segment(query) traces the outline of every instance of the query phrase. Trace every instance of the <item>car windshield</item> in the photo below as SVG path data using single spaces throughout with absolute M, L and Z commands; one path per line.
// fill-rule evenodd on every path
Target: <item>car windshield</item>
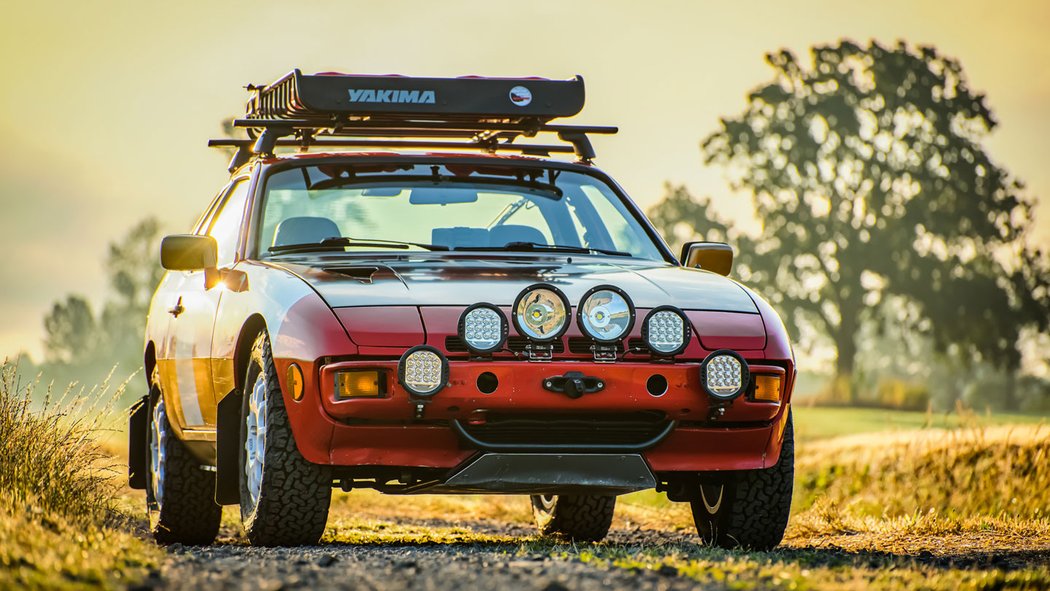
M 353 251 L 371 250 L 387 241 L 407 250 L 531 250 L 540 252 L 556 249 L 612 253 L 662 261 L 661 251 L 618 195 L 598 178 L 567 170 L 502 166 L 451 164 L 358 164 L 338 163 L 289 168 L 270 174 L 266 182 L 258 241 L 261 256 L 297 251 L 300 245 L 323 244 L 322 248 Z

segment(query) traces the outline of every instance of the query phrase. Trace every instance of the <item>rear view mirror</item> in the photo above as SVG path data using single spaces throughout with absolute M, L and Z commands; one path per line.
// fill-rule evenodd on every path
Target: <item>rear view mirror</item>
M 683 266 L 691 268 L 701 268 L 725 276 L 729 274 L 732 268 L 734 254 L 732 248 L 727 243 L 713 242 L 688 242 L 683 246 L 681 254 L 681 262 Z
M 217 266 L 217 244 L 215 239 L 209 236 L 193 235 L 170 235 L 163 238 L 161 245 L 161 264 L 164 269 L 176 271 L 189 271 L 213 269 Z
M 455 187 L 417 187 L 411 189 L 409 200 L 410 204 L 437 204 L 472 203 L 478 201 L 478 192 L 474 189 Z

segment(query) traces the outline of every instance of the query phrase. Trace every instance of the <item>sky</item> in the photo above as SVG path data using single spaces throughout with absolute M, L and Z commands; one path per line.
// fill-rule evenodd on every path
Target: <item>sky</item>
M 754 229 L 750 197 L 730 191 L 724 169 L 703 165 L 698 142 L 718 127 L 720 117 L 740 113 L 748 90 L 771 79 L 763 54 L 783 47 L 805 56 L 809 47 L 848 38 L 861 42 L 931 44 L 962 62 L 971 87 L 985 93 L 1000 123 L 986 144 L 993 158 L 1022 180 L 1041 201 L 1035 220 L 1040 244 L 1050 245 L 1050 108 L 1050 3 L 1039 1 L 999 3 L 968 1 L 672 2 L 548 1 L 260 2 L 69 2 L 8 0 L 0 19 L 0 302 L 0 357 L 24 351 L 41 360 L 44 313 L 68 293 L 84 294 L 100 308 L 108 289 L 103 265 L 107 245 L 144 216 L 158 216 L 168 233 L 185 232 L 227 178 L 225 153 L 206 148 L 206 140 L 221 135 L 221 120 L 243 113 L 246 83 L 267 83 L 292 70 L 444 76 L 466 75 L 570 77 L 584 75 L 588 102 L 574 123 L 618 125 L 620 134 L 594 138 L 598 165 L 617 179 L 644 209 L 661 199 L 665 181 L 686 185 L 694 195 L 711 197 L 719 214 Z

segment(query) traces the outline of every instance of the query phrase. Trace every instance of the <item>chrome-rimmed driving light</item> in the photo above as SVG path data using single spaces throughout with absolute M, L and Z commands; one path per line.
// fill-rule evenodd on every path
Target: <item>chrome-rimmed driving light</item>
M 742 394 L 748 385 L 750 379 L 748 366 L 743 357 L 734 351 L 724 349 L 710 353 L 700 366 L 700 379 L 704 388 L 710 396 L 719 400 L 731 400 Z
M 562 336 L 568 328 L 569 303 L 564 294 L 555 286 L 547 284 L 536 284 L 525 289 L 516 299 L 513 306 L 513 319 L 515 327 L 519 334 L 535 342 L 544 343 L 552 341 Z
M 472 353 L 479 354 L 488 354 L 502 349 L 508 335 L 508 324 L 505 316 L 498 308 L 493 305 L 485 303 L 478 303 L 467 308 L 461 316 L 458 326 L 458 332 L 460 337 Z
M 449 365 L 447 360 L 436 348 L 426 345 L 421 345 L 408 349 L 402 356 L 398 365 L 398 376 L 399 382 L 412 396 L 424 398 L 432 397 L 448 383 L 449 375 Z
M 652 309 L 643 320 L 641 332 L 643 340 L 654 355 L 663 356 L 672 356 L 682 353 L 689 343 L 691 336 L 691 328 L 682 311 L 674 306 L 665 305 Z
M 625 292 L 614 286 L 603 285 L 591 289 L 583 297 L 577 311 L 577 324 L 583 333 L 599 343 L 610 343 L 618 341 L 626 337 L 632 328 L 635 320 L 635 309 L 630 299 Z

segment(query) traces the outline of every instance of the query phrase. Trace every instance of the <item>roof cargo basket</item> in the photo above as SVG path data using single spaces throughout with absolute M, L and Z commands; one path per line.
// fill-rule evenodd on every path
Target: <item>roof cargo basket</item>
M 247 107 L 247 119 L 292 119 L 328 121 L 346 114 L 346 121 L 356 118 L 421 118 L 482 123 L 486 122 L 521 123 L 528 121 L 545 122 L 555 118 L 573 116 L 583 108 L 585 94 L 582 76 L 565 81 L 536 78 L 525 79 L 468 77 L 458 78 L 419 78 L 400 76 L 375 76 L 328 74 L 304 75 L 298 70 L 294 70 L 274 83 L 264 87 L 248 87 L 254 93 Z
M 247 130 L 248 138 L 210 140 L 210 146 L 238 148 L 230 168 L 236 168 L 248 161 L 253 154 L 270 155 L 277 146 L 294 146 L 306 151 L 309 147 L 478 149 L 489 152 L 508 150 L 528 154 L 573 153 L 588 163 L 595 155 L 587 134 L 617 132 L 615 127 L 551 125 L 553 119 L 573 116 L 583 108 L 585 95 L 583 79 L 553 80 L 538 78 L 420 78 L 400 76 L 351 75 L 327 73 L 306 76 L 296 69 L 268 86 L 248 86 L 251 96 L 244 119 L 234 119 L 234 126 Z M 532 137 L 547 131 L 565 144 L 545 145 L 512 142 L 519 137 Z

